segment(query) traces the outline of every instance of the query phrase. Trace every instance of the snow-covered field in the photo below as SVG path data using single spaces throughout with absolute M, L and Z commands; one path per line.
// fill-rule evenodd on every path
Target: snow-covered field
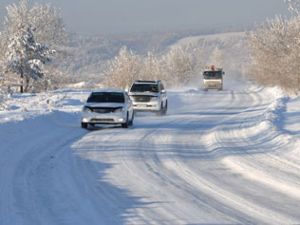
M 300 111 L 300 98 L 288 98 L 276 88 L 260 88 L 244 82 L 225 86 L 225 90 L 204 92 L 197 89 L 174 90 L 169 92 L 169 115 L 161 117 L 142 113 L 137 114 L 133 128 L 127 129 L 116 127 L 99 128 L 88 131 L 79 128 L 80 110 L 89 92 L 67 90 L 35 95 L 16 95 L 6 100 L 7 110 L 0 113 L 0 225 L 55 225 L 144 224 L 300 224 Z

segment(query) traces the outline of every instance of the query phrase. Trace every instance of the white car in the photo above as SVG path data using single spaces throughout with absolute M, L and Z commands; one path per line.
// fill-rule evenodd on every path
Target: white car
M 156 112 L 161 115 L 163 115 L 167 113 L 168 103 L 167 94 L 165 89 L 161 81 L 157 80 L 158 81 L 154 81 L 136 80 L 132 85 L 128 93 L 133 103 L 134 110 L 137 111 L 145 111 Z
M 128 95 L 125 91 L 118 89 L 104 89 L 106 90 L 93 91 L 88 98 L 82 110 L 81 127 L 87 129 L 89 125 L 104 124 L 120 124 L 124 129 L 133 124 L 134 116 L 133 106 L 131 101 Z

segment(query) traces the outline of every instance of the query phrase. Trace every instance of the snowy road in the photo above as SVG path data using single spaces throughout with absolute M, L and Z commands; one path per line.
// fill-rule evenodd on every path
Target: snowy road
M 7 122 L 0 124 L 0 225 L 44 225 L 155 224 L 300 224 L 300 173 L 299 132 L 300 117 L 297 111 L 300 105 L 299 100 L 294 102 L 283 96 L 275 89 L 262 89 L 250 85 L 245 89 L 235 89 L 206 92 L 195 90 L 169 92 L 169 103 L 170 109 L 167 116 L 161 117 L 150 114 L 137 114 L 134 127 L 127 130 L 120 128 L 101 128 L 88 132 L 79 128 L 79 117 L 80 101 L 86 97 L 86 93 L 56 93 L 40 101 L 38 96 L 19 99 L 12 113 L 4 112 L 0 114 Z M 41 109 L 31 112 L 28 106 L 41 105 Z M 51 109 L 43 111 L 44 100 Z M 24 116 L 25 120 L 15 119 Z M 49 105 L 49 99 L 55 103 Z

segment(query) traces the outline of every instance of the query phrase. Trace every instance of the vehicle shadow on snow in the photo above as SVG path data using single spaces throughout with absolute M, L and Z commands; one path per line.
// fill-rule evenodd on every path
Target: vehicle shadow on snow
M 120 125 L 100 125 L 96 124 L 98 125 L 88 125 L 90 126 L 86 129 L 89 131 L 99 131 L 103 130 L 103 131 L 111 129 L 115 129 L 122 128 L 122 126 Z

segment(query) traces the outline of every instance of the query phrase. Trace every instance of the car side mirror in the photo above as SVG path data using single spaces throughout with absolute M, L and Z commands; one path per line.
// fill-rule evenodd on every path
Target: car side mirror
M 164 93 L 162 94 L 166 93 L 166 90 L 161 90 L 161 93 Z
M 223 70 L 222 74 L 225 75 L 225 72 Z

